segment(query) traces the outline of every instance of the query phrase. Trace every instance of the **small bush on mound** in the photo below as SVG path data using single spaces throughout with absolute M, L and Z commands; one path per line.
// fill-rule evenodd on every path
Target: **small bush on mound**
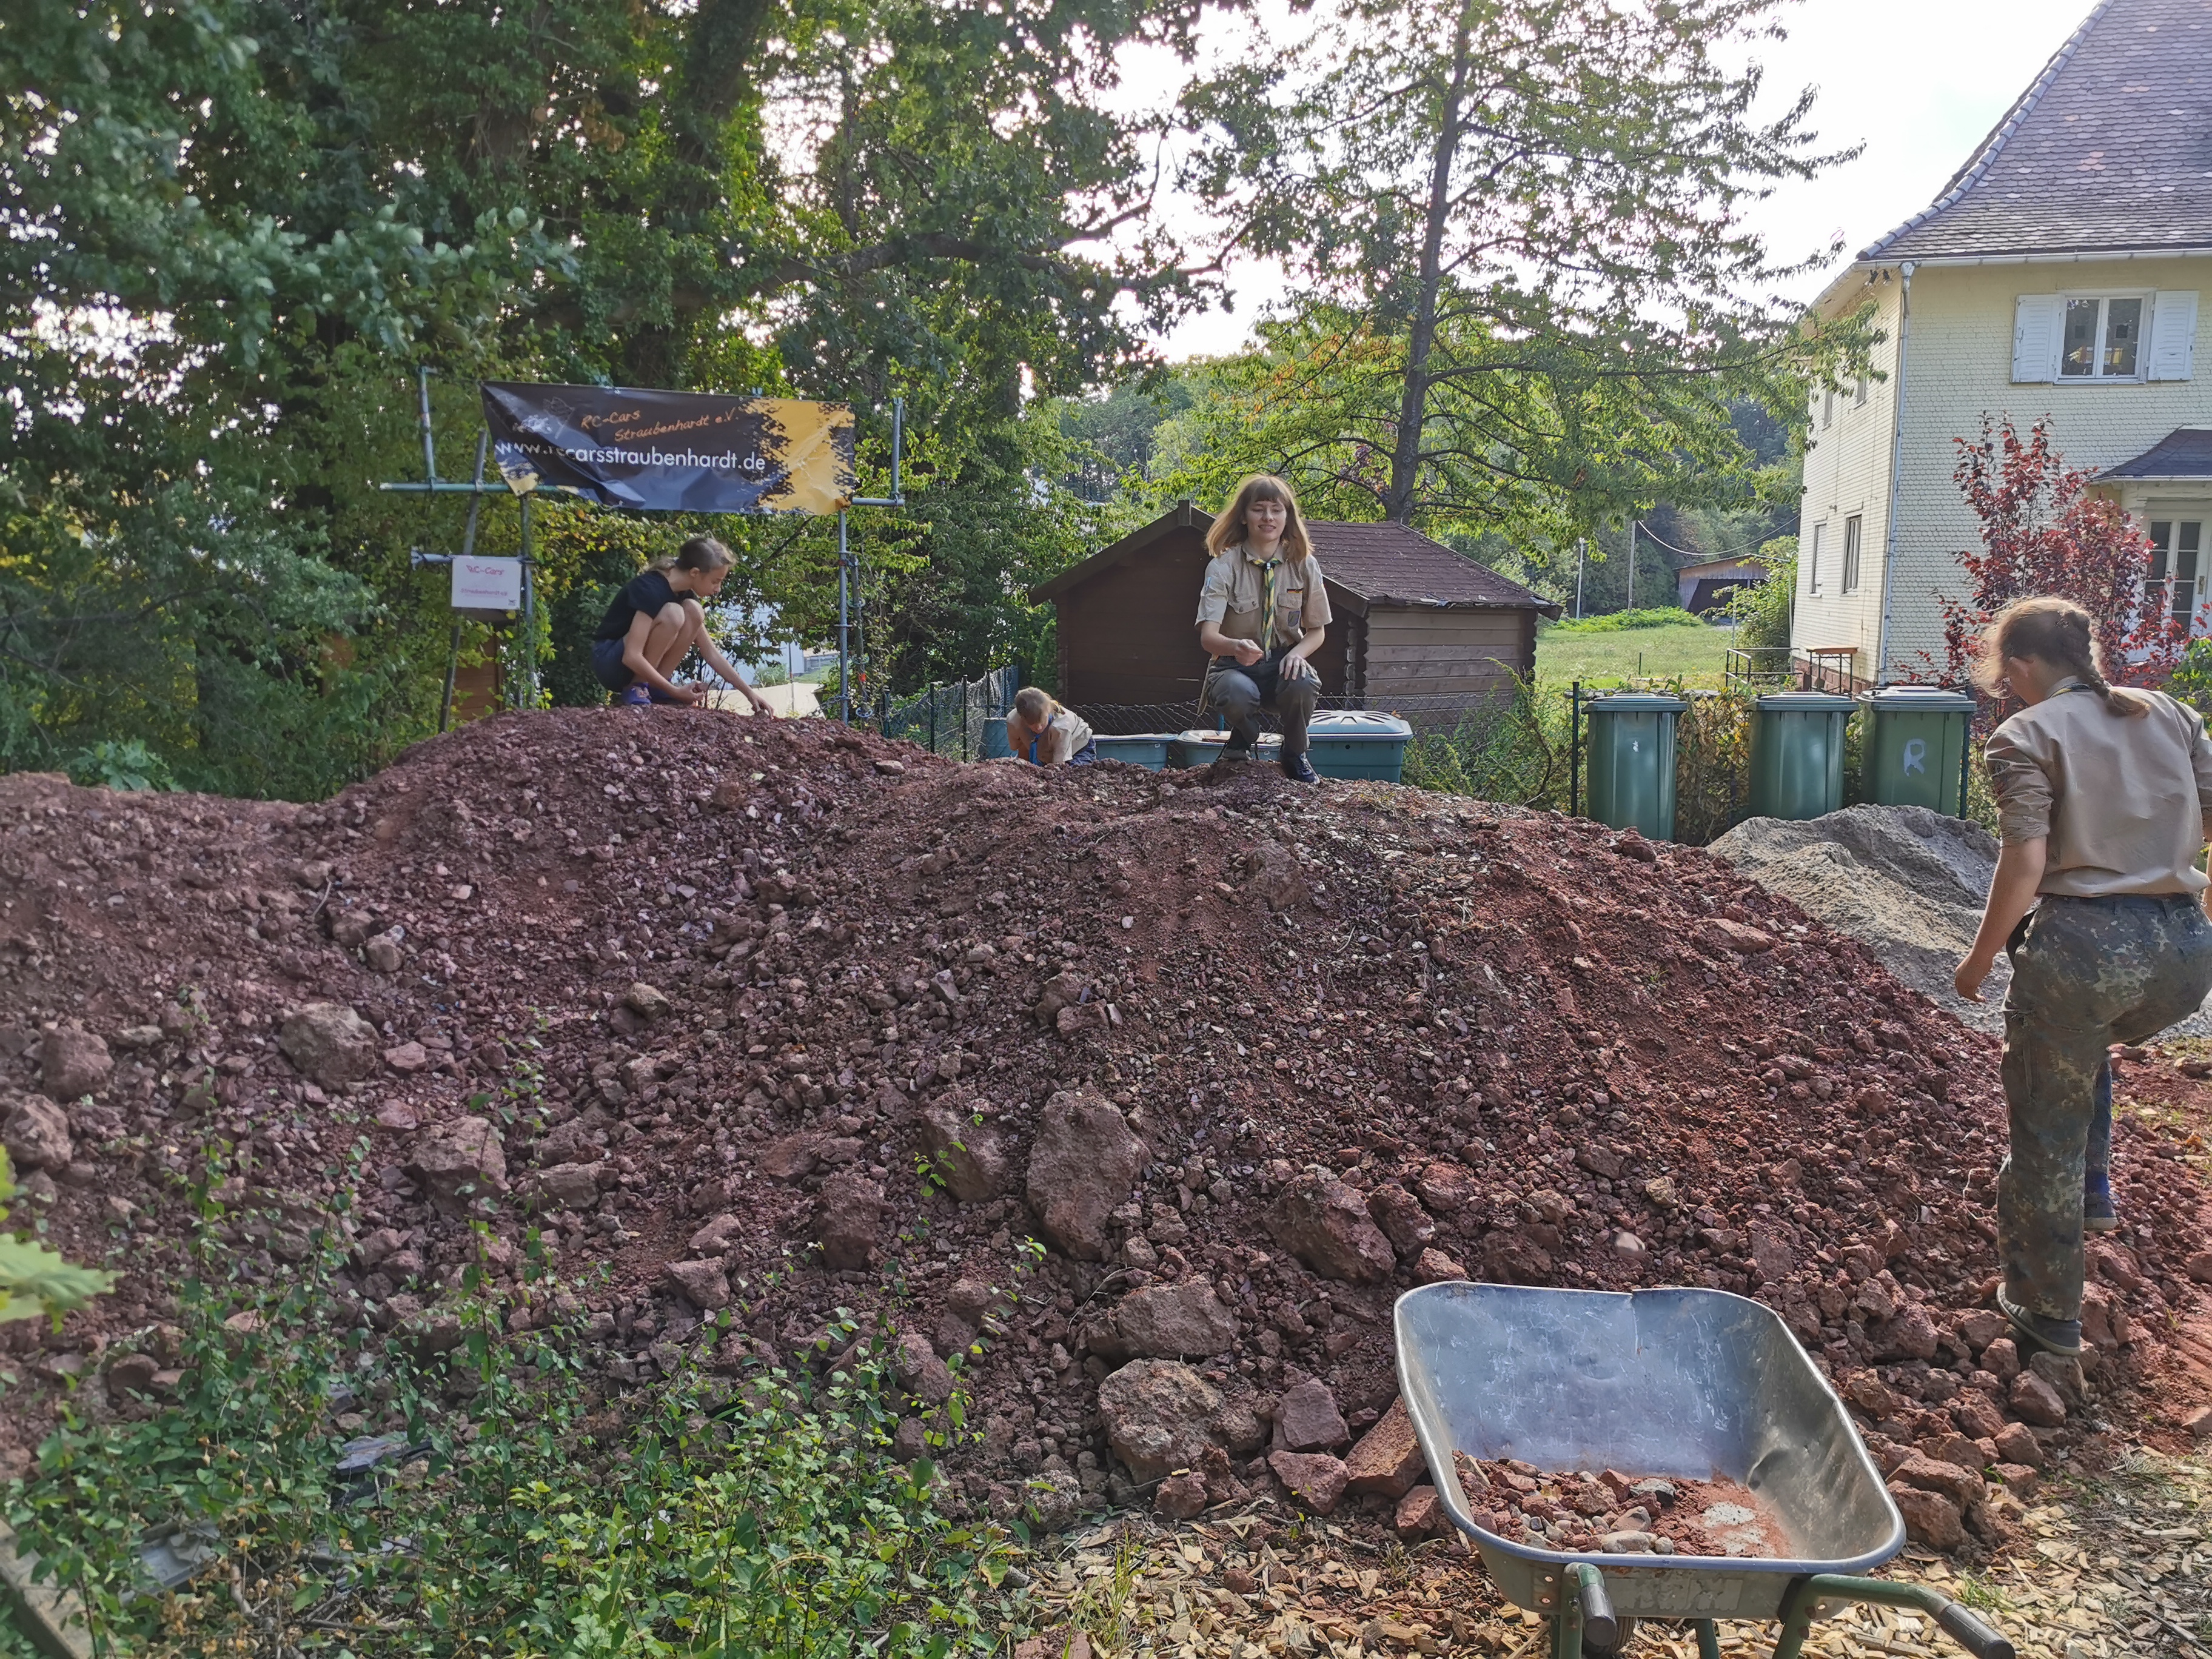
M 1633 629 L 1687 625 L 1702 627 L 1709 625 L 1705 619 L 1679 607 L 1637 609 L 1549 624 L 1547 631 L 1554 635 L 1576 635 L 1603 634 Z
M 478 1275 L 386 1338 L 359 1328 L 332 1282 L 345 1246 L 320 1235 L 316 1259 L 264 1291 L 234 1277 L 215 1231 L 243 1218 L 211 1204 L 201 1274 L 182 1285 L 169 1358 L 184 1374 L 173 1401 L 133 1422 L 69 1422 L 40 1449 L 41 1479 L 8 1491 L 9 1517 L 58 1584 L 82 1595 L 94 1631 L 120 1650 L 350 1655 L 781 1656 L 926 1659 L 992 1647 L 981 1620 L 1011 1546 L 999 1528 L 960 1524 L 935 1508 L 927 1462 L 901 1467 L 889 1454 L 897 1391 L 879 1357 L 822 1381 L 760 1363 L 738 1378 L 708 1376 L 687 1357 L 664 1382 L 602 1399 L 568 1329 L 507 1337 Z M 337 1474 L 345 1435 L 332 1420 L 348 1408 L 404 1424 L 375 1469 Z M 164 1595 L 141 1566 L 149 1542 L 198 1567 L 189 1583 Z M 722 1336 L 726 1316 L 702 1326 L 694 1348 Z

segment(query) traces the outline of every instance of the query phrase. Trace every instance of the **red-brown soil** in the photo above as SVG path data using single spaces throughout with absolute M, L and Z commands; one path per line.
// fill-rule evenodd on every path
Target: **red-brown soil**
M 663 1277 L 711 1218 L 740 1309 L 720 1363 L 795 1350 L 842 1307 L 881 1310 L 944 1350 L 982 1332 L 968 1377 L 984 1441 L 947 1459 L 956 1502 L 1005 1504 L 1030 1472 L 1097 1495 L 1115 1478 L 1096 1402 L 1108 1365 L 1087 1340 L 1115 1299 L 1141 1285 L 1202 1279 L 1236 1318 L 1233 1344 L 1196 1369 L 1264 1419 L 1289 1382 L 1322 1377 L 1356 1437 L 1393 1399 L 1390 1301 L 1415 1279 L 1412 1249 L 1380 1283 L 1322 1279 L 1273 1238 L 1264 1220 L 1283 1185 L 1316 1163 L 1413 1227 L 1474 1277 L 1604 1288 L 1691 1282 L 1756 1294 L 1779 1310 L 1853 1402 L 1885 1467 L 1956 1439 L 1967 1395 L 2008 1419 L 2012 1391 L 1973 1314 L 1991 1271 L 1991 1182 L 2003 1140 L 1994 1047 L 1895 984 L 1868 956 L 1692 848 L 1650 848 L 1587 823 L 1383 786 L 1295 787 L 1259 767 L 1181 774 L 960 765 L 817 721 L 773 723 L 696 712 L 611 710 L 498 716 L 419 747 L 377 778 L 313 807 L 100 792 L 25 775 L 0 780 L 0 1043 L 10 1091 L 37 1089 L 41 1026 L 72 1021 L 107 1039 L 168 1019 L 158 1043 L 125 1051 L 96 1103 L 71 1109 L 76 1155 L 24 1204 L 80 1260 L 125 1241 L 122 1288 L 57 1334 L 6 1328 L 34 1374 L 96 1369 L 158 1318 L 187 1216 L 152 1177 L 222 1133 L 251 1162 L 243 1183 L 310 1211 L 347 1183 L 346 1149 L 367 1143 L 356 1206 L 370 1255 L 349 1285 L 380 1328 L 414 1316 L 477 1255 L 465 1221 L 435 1212 L 413 1176 L 426 1142 L 482 1092 L 501 1121 L 509 1192 L 492 1209 L 494 1283 L 520 1301 L 516 1258 L 540 1161 L 595 1164 L 604 1197 L 534 1217 L 586 1302 L 606 1388 L 653 1371 L 656 1346 L 697 1330 L 698 1310 Z M 2115 1163 L 2127 1230 L 2098 1247 L 2091 1391 L 2033 1443 L 2051 1456 L 2112 1423 L 2172 1435 L 2188 1401 L 2163 1381 L 2169 1336 L 2200 1304 L 2185 1265 L 2207 1245 L 2202 1190 L 2169 1133 L 2124 1119 Z M 1036 1231 L 1020 1176 L 1045 1102 L 1087 1085 L 1120 1105 L 1150 1158 L 1135 1200 L 1116 1193 L 1106 1261 L 1047 1255 L 1014 1306 L 978 1307 L 976 1286 L 1012 1285 L 1020 1242 Z M 361 1082 L 320 1090 L 278 1053 L 287 1012 L 319 1000 L 359 1009 L 392 1056 Z M 996 1129 L 1012 1174 L 1001 1194 L 963 1206 L 920 1176 L 919 1115 L 939 1103 Z M 854 1267 L 809 1254 L 829 1214 L 871 1179 L 885 1196 Z M 0 1449 L 21 1468 L 52 1422 L 53 1391 L 34 1379 L 7 1397 Z M 262 1273 L 283 1271 L 283 1229 L 240 1235 Z M 390 973 L 368 965 L 363 939 L 404 930 Z M 1033 1012 L 1054 980 L 1079 1009 L 1066 1023 Z M 668 999 L 649 1022 L 622 1006 L 639 981 Z M 1207 1490 L 1270 1479 L 1243 1455 Z
M 1789 1534 L 1767 1499 L 1727 1479 L 1656 1478 L 1608 1470 L 1601 1473 L 1546 1471 L 1523 1462 L 1475 1462 L 1480 1485 L 1462 1475 L 1480 1522 L 1499 1535 L 1553 1551 L 1674 1554 L 1711 1557 L 1787 1558 L 1794 1553 Z

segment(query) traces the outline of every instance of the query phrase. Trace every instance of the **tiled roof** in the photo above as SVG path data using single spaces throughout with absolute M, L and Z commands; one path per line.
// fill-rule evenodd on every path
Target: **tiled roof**
M 2212 247 L 2212 0 L 2101 0 L 1932 205 L 1863 252 L 1860 259 L 1885 261 L 1974 255 L 2148 251 Z
M 1308 520 L 1308 532 L 1327 580 L 1369 603 L 1446 607 L 1534 609 L 1555 615 L 1559 607 L 1509 579 L 1401 524 Z
M 2098 481 L 2212 478 L 2212 428 L 2181 428 L 2169 434 L 2143 453 L 2098 474 Z

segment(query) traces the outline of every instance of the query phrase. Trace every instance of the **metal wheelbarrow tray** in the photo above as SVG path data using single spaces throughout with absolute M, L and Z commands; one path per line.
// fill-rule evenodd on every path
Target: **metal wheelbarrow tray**
M 1965 1608 L 1922 1587 L 1854 1577 L 1895 1556 L 1905 1540 L 1902 1518 L 1839 1400 L 1772 1310 L 1750 1299 L 1712 1290 L 1675 1288 L 1614 1293 L 1448 1281 L 1409 1291 L 1395 1304 L 1397 1360 L 1402 1397 L 1442 1504 L 1508 1600 L 1573 1631 L 1554 1650 L 1610 1650 L 1634 1618 L 1698 1620 L 1700 1647 L 1712 1652 L 1711 1619 L 1784 1620 L 1782 1654 L 1795 1654 L 1818 1604 L 1875 1600 L 1922 1608 L 1984 1659 L 2009 1659 L 2010 1645 Z M 1800 1557 L 1786 1559 L 1561 1553 L 1505 1539 L 1476 1522 L 1457 1480 L 1455 1452 L 1486 1461 L 1516 1459 L 1548 1471 L 1614 1469 L 1636 1478 L 1729 1479 L 1769 1504 Z

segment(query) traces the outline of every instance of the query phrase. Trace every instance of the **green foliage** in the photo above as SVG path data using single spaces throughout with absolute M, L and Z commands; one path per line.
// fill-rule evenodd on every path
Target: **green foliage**
M 1778 652 L 1789 647 L 1797 568 L 1797 538 L 1794 536 L 1775 538 L 1762 545 L 1756 557 L 1771 573 L 1765 582 L 1737 589 L 1729 599 L 1723 611 L 1736 625 L 1736 642 L 1740 649 Z
M 2212 717 L 2212 638 L 2198 637 L 2191 641 L 2164 689 L 2171 695 L 2195 708 L 2199 713 Z
M 729 1330 L 727 1315 L 710 1321 L 661 1382 L 611 1396 L 580 1366 L 581 1334 L 566 1321 L 511 1339 L 483 1272 L 388 1340 L 359 1328 L 331 1282 L 349 1246 L 333 1228 L 312 1234 L 309 1261 L 267 1284 L 250 1283 L 215 1238 L 225 1228 L 296 1224 L 209 1202 L 198 1271 L 178 1288 L 179 1385 L 173 1401 L 124 1422 L 67 1421 L 40 1451 L 41 1480 L 9 1490 L 9 1517 L 59 1583 L 81 1593 L 95 1630 L 133 1650 L 160 1637 L 165 1650 L 384 1656 L 783 1655 L 933 1659 L 992 1646 L 981 1620 L 1009 1547 L 997 1528 L 955 1523 L 936 1507 L 931 1465 L 899 1466 L 888 1454 L 901 1400 L 878 1341 L 827 1377 L 753 1361 L 738 1379 L 706 1375 L 696 1360 Z M 370 1475 L 339 1478 L 337 1413 L 379 1413 L 407 1448 Z M 209 1558 L 198 1580 L 174 1595 L 147 1595 L 137 1560 L 148 1534 L 189 1540 Z M 549 1276 L 533 1235 L 529 1298 L 546 1309 L 575 1304 Z M 842 1345 L 864 1334 L 845 1317 L 830 1334 Z
M 1625 611 L 1575 620 L 1564 620 L 1549 625 L 1548 633 L 1564 637 L 1604 634 L 1635 629 L 1686 625 L 1706 626 L 1704 619 L 1677 606 Z
M 112 1273 L 75 1266 L 50 1247 L 20 1234 L 0 1236 L 0 1322 L 46 1316 L 58 1327 L 62 1316 L 112 1289 L 116 1276 Z M 16 1193 L 9 1155 L 0 1147 L 0 1221 L 4 1221 Z
M 176 789 L 177 786 L 166 762 L 149 749 L 143 741 L 135 739 L 104 740 L 82 750 L 70 762 L 69 773 L 73 781 L 86 787 L 103 787 L 116 791 L 139 792 Z
M 1402 779 L 1409 786 L 1528 806 L 1564 809 L 1568 801 L 1570 704 L 1565 692 L 1531 679 L 1517 679 L 1514 694 L 1498 706 L 1464 714 L 1451 729 L 1419 732 L 1407 747 Z

